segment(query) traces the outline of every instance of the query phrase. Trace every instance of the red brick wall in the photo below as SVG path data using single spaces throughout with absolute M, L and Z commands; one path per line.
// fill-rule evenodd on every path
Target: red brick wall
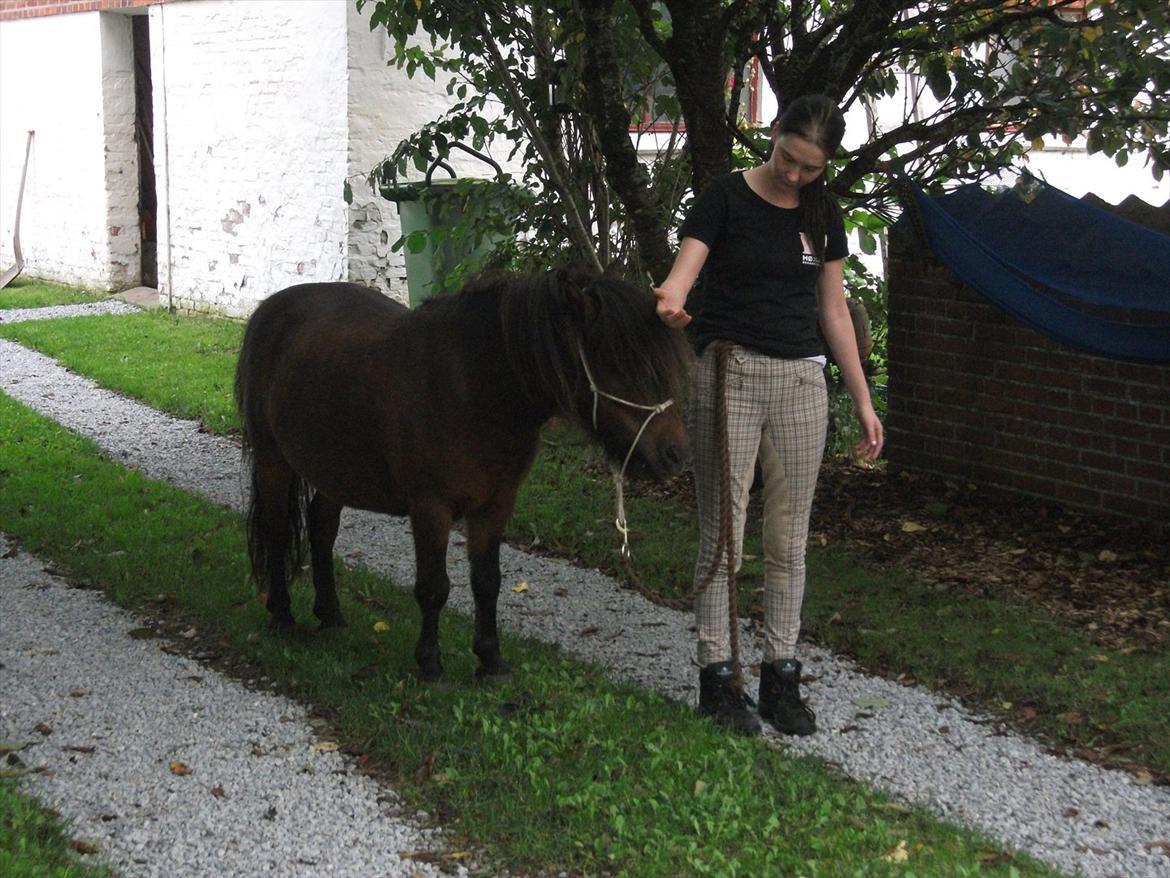
M 889 461 L 896 468 L 929 472 L 990 488 L 1038 497 L 1068 507 L 1150 521 L 1170 534 L 1170 367 L 1119 362 L 1077 352 L 1030 329 L 990 304 L 904 235 L 894 235 L 889 276 Z
M 136 7 L 143 7 L 171 1 L 172 0 L 0 0 L 0 21 L 21 19 L 68 13 L 124 9 Z

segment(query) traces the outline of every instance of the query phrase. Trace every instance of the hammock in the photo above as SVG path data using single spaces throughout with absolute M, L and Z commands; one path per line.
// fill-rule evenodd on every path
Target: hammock
M 1075 198 L 1030 176 L 1024 185 L 1010 191 L 991 193 L 976 185 L 966 185 L 935 199 L 907 181 L 900 181 L 906 208 L 900 225 L 912 219 L 937 257 L 968 285 L 1009 314 L 1039 332 L 1070 347 L 1108 358 L 1149 363 L 1170 363 L 1170 238 Z

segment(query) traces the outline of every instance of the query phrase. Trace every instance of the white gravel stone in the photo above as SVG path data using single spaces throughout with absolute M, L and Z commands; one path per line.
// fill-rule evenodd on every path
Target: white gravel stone
M 802 645 L 810 700 L 817 710 L 819 732 L 810 738 L 777 740 L 791 752 L 816 756 L 869 783 L 1072 873 L 1098 878 L 1168 878 L 1170 859 L 1157 843 L 1170 841 L 1170 789 L 1140 785 L 1128 774 L 1056 756 L 943 695 L 860 673 L 852 664 L 815 647 Z M 510 630 L 560 645 L 570 653 L 605 668 L 612 678 L 659 690 L 670 697 L 695 702 L 696 683 L 690 615 L 653 606 L 600 573 L 504 547 L 501 558 L 504 584 L 500 599 L 500 623 Z M 0 390 L 97 442 L 113 459 L 225 505 L 242 507 L 239 449 L 229 441 L 200 433 L 196 424 L 179 422 L 110 392 L 17 345 L 0 341 Z M 409 528 L 405 522 L 346 510 L 337 554 L 389 575 L 407 588 L 413 581 L 414 567 Z M 452 588 L 450 606 L 470 613 L 472 605 L 461 538 L 454 536 L 449 560 Z M 746 666 L 760 661 L 754 626 L 745 622 L 742 639 Z M 111 713 L 103 730 L 106 736 L 127 739 L 125 714 Z M 154 817 L 149 790 L 125 794 Z M 79 798 L 79 808 L 62 808 L 73 817 L 105 806 Z M 188 777 L 171 781 L 167 789 L 189 788 Z M 143 843 L 150 845 L 162 830 L 153 824 Z M 58 803 L 86 795 L 59 790 Z M 190 850 L 217 848 L 203 837 Z M 446 652 L 469 648 L 469 644 L 443 643 Z M 240 843 L 241 856 L 264 848 Z M 523 579 L 528 590 L 515 594 L 510 586 Z M 172 749 L 180 759 L 190 735 Z M 120 706 L 123 711 L 145 700 L 139 696 Z M 219 716 L 222 708 L 209 704 L 201 710 Z M 203 804 L 210 812 L 223 806 L 214 800 Z M 187 820 L 204 820 L 196 810 Z M 298 789 L 291 781 L 277 788 Z M 216 689 L 214 699 L 229 697 Z

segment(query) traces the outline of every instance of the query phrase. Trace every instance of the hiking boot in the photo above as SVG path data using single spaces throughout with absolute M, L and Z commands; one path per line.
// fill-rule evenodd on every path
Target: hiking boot
M 816 730 L 815 715 L 800 697 L 799 688 L 802 667 L 800 662 L 794 659 L 784 659 L 762 663 L 761 668 L 759 694 L 759 713 L 781 733 L 801 736 L 810 735 Z
M 759 735 L 762 731 L 762 726 L 754 708 L 754 703 L 744 692 L 737 690 L 733 684 L 734 674 L 731 661 L 709 664 L 700 670 L 699 713 L 711 717 L 714 722 L 736 733 L 746 735 Z

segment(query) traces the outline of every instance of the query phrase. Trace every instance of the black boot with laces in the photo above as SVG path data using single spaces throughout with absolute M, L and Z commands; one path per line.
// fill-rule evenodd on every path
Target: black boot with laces
M 802 666 L 795 658 L 762 663 L 759 688 L 760 716 L 770 722 L 780 733 L 802 736 L 809 735 L 816 731 L 815 714 L 800 697 L 799 688 Z
M 759 735 L 762 731 L 762 726 L 754 708 L 754 704 L 748 696 L 733 685 L 734 677 L 733 664 L 729 661 L 704 666 L 700 672 L 699 713 L 711 717 L 716 723 L 736 733 L 746 735 Z

